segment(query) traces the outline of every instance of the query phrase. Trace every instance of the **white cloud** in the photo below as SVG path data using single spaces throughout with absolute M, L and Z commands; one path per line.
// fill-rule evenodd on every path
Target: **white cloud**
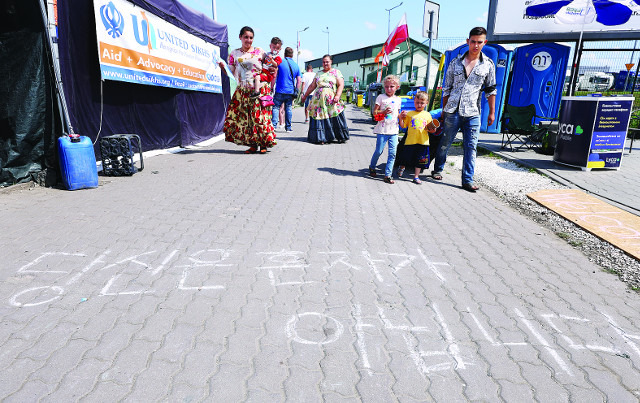
M 481 17 L 477 17 L 476 20 L 480 22 L 485 23 L 488 21 L 488 12 L 484 12 L 482 16 Z
M 375 30 L 377 28 L 375 24 L 367 21 L 364 22 L 366 23 L 364 23 L 367 29 L 371 30 Z
M 314 58 L 313 53 L 311 50 L 305 49 L 300 49 L 298 57 L 300 63 L 302 66 L 306 62 L 313 59 Z M 295 56 L 294 59 L 296 59 Z

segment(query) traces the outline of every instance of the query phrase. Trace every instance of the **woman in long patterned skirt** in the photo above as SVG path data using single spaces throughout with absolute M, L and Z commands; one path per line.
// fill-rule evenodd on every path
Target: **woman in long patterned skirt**
M 344 86 L 344 81 L 342 73 L 338 70 L 332 68 L 332 60 L 330 55 L 325 55 L 322 60 L 323 70 L 317 74 L 313 82 L 306 91 L 301 99 L 301 103 L 314 91 L 309 107 L 309 115 L 311 119 L 308 132 L 308 141 L 312 143 L 321 144 L 325 144 L 335 140 L 342 144 L 349 139 L 349 131 L 344 113 L 344 105 L 340 99 Z
M 251 154 L 258 152 L 265 154 L 267 149 L 276 145 L 276 137 L 274 128 L 271 122 L 271 106 L 262 107 L 259 97 L 251 96 L 254 91 L 254 77 L 261 72 L 265 53 L 262 49 L 252 46 L 254 35 L 253 29 L 246 26 L 241 29 L 239 37 L 243 46 L 230 52 L 228 64 L 230 69 L 237 81 L 238 85 L 233 95 L 227 111 L 223 129 L 226 141 L 250 147 L 244 153 Z M 259 89 L 260 96 L 270 95 L 271 88 L 268 82 Z

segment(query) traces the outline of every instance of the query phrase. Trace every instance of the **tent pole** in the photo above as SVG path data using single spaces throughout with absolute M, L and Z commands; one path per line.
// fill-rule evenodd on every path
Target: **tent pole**
M 574 64 L 573 62 L 571 77 L 570 82 L 569 95 L 572 96 L 574 95 L 574 90 L 578 75 L 579 75 L 579 67 L 583 45 L 583 39 L 582 41 L 583 36 L 584 28 L 586 21 L 587 12 L 585 12 L 582 23 L 579 39 L 576 47 L 576 51 L 574 55 Z
M 581 31 L 579 40 L 577 43 L 574 58 L 574 62 L 572 67 L 569 91 L 569 96 L 573 96 L 578 75 L 579 67 L 581 56 L 583 46 L 582 35 L 582 31 Z
M 47 17 L 45 0 L 40 0 L 39 2 L 44 25 L 47 42 L 46 44 L 47 50 L 47 54 L 50 60 L 54 73 L 55 86 L 57 95 L 58 106 L 61 115 L 63 128 L 63 133 L 66 134 L 74 133 L 71 125 L 68 111 L 66 101 L 62 87 L 62 81 L 58 63 L 56 61 L 53 56 L 53 42 L 48 27 L 48 17 Z

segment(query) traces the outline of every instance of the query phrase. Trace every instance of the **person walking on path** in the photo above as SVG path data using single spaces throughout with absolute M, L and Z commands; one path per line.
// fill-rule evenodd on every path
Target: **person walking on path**
M 272 125 L 276 126 L 278 118 L 278 113 L 282 104 L 285 104 L 285 129 L 287 132 L 292 131 L 292 101 L 296 98 L 300 83 L 300 73 L 298 65 L 292 60 L 293 50 L 291 47 L 286 47 L 284 54 L 285 58 L 278 68 L 278 72 L 276 78 L 276 89 L 274 99 Z
M 260 148 L 260 153 L 265 154 L 268 148 L 276 145 L 275 131 L 271 121 L 271 108 L 262 106 L 259 98 L 252 96 L 255 84 L 255 76 L 260 74 L 266 53 L 261 49 L 253 46 L 254 32 L 251 27 L 246 26 L 241 29 L 239 37 L 242 43 L 241 47 L 230 52 L 228 59 L 229 69 L 236 78 L 238 83 L 227 110 L 223 130 L 225 134 L 225 140 L 240 145 L 250 146 L 244 153 L 251 154 L 256 153 Z M 271 95 L 271 83 L 266 83 L 259 90 L 260 96 Z M 226 71 L 221 62 L 222 71 Z
M 322 57 L 322 71 L 317 74 L 315 79 L 311 85 L 306 91 L 301 100 L 304 101 L 316 88 L 309 107 L 311 120 L 309 125 L 308 134 L 308 141 L 317 144 L 325 144 L 335 140 L 342 144 L 349 139 L 349 131 L 344 113 L 344 105 L 340 100 L 344 86 L 344 81 L 342 73 L 339 70 L 332 68 L 332 57 L 328 54 Z
M 398 118 L 401 105 L 401 99 L 394 94 L 400 86 L 399 78 L 393 75 L 389 75 L 382 81 L 386 93 L 376 97 L 374 109 L 374 115 L 378 121 L 373 131 L 377 136 L 376 147 L 369 166 L 369 174 L 373 177 L 377 177 L 376 166 L 379 158 L 383 152 L 385 145 L 388 144 L 388 156 L 385 171 L 384 182 L 393 184 L 392 173 L 395 160 L 398 141 L 399 126 L 398 125 Z
M 476 149 L 481 121 L 481 91 L 487 96 L 489 107 L 488 126 L 495 121 L 495 111 L 496 83 L 494 62 L 481 52 L 483 47 L 487 42 L 486 38 L 487 30 L 482 27 L 475 27 L 470 32 L 467 41 L 469 50 L 462 55 L 452 60 L 448 66 L 442 93 L 443 101 L 444 135 L 436 154 L 432 177 L 436 180 L 442 180 L 442 174 L 449 149 L 457 133 L 461 128 L 463 135 L 463 153 L 462 188 L 468 191 L 475 192 L 478 188 L 473 179 L 475 167 Z
M 301 94 L 305 94 L 306 90 L 310 87 L 314 80 L 316 75 L 313 71 L 313 68 L 311 64 L 307 64 L 306 68 L 306 72 L 302 76 L 302 83 Z M 308 109 L 311 97 L 307 97 L 304 102 L 305 114 L 305 123 L 308 123 L 309 119 L 309 109 Z

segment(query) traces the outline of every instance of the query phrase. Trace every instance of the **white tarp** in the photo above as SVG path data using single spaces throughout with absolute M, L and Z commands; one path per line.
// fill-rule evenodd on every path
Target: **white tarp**
M 219 47 L 207 42 L 124 0 L 94 0 L 94 7 L 99 57 L 102 79 L 122 81 L 142 84 L 218 93 L 222 93 L 221 71 L 216 62 L 219 58 Z

